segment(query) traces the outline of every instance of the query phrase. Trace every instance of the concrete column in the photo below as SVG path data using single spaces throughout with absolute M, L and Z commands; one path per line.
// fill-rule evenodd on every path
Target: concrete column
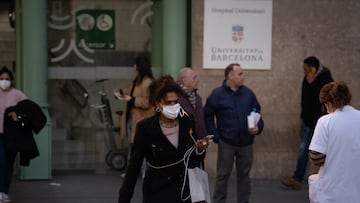
M 16 0 L 16 35 L 17 51 L 16 68 L 19 72 L 18 78 L 21 82 L 21 88 L 28 97 L 31 100 L 37 103 L 42 108 L 44 113 L 47 115 L 48 121 L 46 125 L 39 134 L 35 135 L 36 142 L 40 152 L 40 156 L 32 160 L 29 167 L 22 167 L 20 175 L 22 179 L 47 179 L 51 178 L 51 135 L 52 129 L 48 113 L 48 88 L 47 43 L 47 0 Z
M 163 46 L 163 42 L 162 21 L 162 2 L 159 0 L 154 0 L 152 9 L 154 13 L 152 17 L 152 36 L 151 49 L 152 47 L 151 54 L 151 58 L 152 66 L 153 68 L 157 68 L 161 70 L 163 66 L 162 65 L 163 60 L 162 62 L 163 51 L 162 53 Z M 157 71 L 161 74 L 163 72 L 161 71 Z
M 163 22 L 163 74 L 169 74 L 176 78 L 179 69 L 186 65 L 186 4 L 187 0 L 162 0 Z

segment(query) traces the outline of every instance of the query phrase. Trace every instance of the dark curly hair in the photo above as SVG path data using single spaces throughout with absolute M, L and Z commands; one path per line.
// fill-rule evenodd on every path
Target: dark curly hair
M 319 99 L 321 103 L 331 103 L 334 108 L 337 109 L 337 108 L 341 109 L 346 105 L 350 104 L 351 98 L 352 97 L 349 89 L 345 82 L 341 81 L 337 82 L 331 82 L 327 84 L 320 90 Z
M 166 97 L 169 92 L 173 92 L 179 95 L 181 94 L 182 90 L 178 83 L 175 82 L 173 78 L 169 75 L 164 75 L 166 76 L 161 76 L 152 82 L 149 88 L 150 90 L 150 101 L 153 106 L 155 106 L 156 102 L 160 102 L 161 100 L 162 99 Z
M 13 81 L 14 80 L 14 76 L 10 69 L 7 68 L 7 66 L 3 66 L 0 70 L 0 75 L 4 73 L 7 73 L 9 75 L 10 81 Z

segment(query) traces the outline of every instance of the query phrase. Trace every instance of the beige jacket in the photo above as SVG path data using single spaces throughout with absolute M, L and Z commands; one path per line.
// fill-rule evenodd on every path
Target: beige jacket
M 132 123 L 131 124 L 131 144 L 134 140 L 134 137 L 137 123 L 141 120 L 145 118 L 149 117 L 155 114 L 154 108 L 149 102 L 150 93 L 149 88 L 150 85 L 153 80 L 150 78 L 145 77 L 140 85 L 136 85 L 134 89 L 132 97 L 136 98 L 135 99 L 134 106 L 131 110 Z M 125 111 L 121 119 L 121 124 L 120 122 L 121 130 L 120 135 L 123 140 L 126 136 L 126 108 Z M 124 94 L 125 94 L 129 95 L 132 87 L 131 85 L 128 89 L 124 89 Z

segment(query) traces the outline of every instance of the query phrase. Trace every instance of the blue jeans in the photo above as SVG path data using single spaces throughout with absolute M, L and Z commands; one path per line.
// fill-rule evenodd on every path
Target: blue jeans
M 301 182 L 304 178 L 305 173 L 307 168 L 308 158 L 308 150 L 313 134 L 314 130 L 310 128 L 303 123 L 302 126 L 302 131 L 301 142 L 298 154 L 297 162 L 296 167 L 293 178 L 298 181 Z
M 9 151 L 5 149 L 4 139 L 4 135 L 0 132 L 0 192 L 7 194 L 9 193 L 9 189 L 11 180 L 13 173 L 14 164 L 16 156 L 17 153 L 13 151 Z
M 220 140 L 219 139 L 218 146 L 217 174 L 216 176 L 213 200 L 214 203 L 226 203 L 228 181 L 231 175 L 232 170 L 235 159 L 237 180 L 236 179 L 237 189 L 237 203 L 248 203 L 250 198 L 251 191 L 250 178 L 249 174 L 252 166 L 253 158 L 253 146 L 251 145 L 241 147 L 237 146 L 230 145 Z
M 5 150 L 4 141 L 4 136 L 1 132 L 0 135 L 0 192 L 5 192 L 5 188 L 6 186 L 5 182 L 6 178 L 4 177 L 6 177 L 5 173 L 6 169 L 5 170 L 6 162 Z

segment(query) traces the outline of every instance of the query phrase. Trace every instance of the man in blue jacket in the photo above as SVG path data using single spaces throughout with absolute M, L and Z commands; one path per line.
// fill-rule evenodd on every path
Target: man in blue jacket
M 237 203 L 244 203 L 249 202 L 251 190 L 250 183 L 250 178 L 249 174 L 252 166 L 253 158 L 253 149 L 254 137 L 262 132 L 264 125 L 262 118 L 253 128 L 248 128 L 247 116 L 253 111 L 260 113 L 260 105 L 254 93 L 247 87 L 243 85 L 244 79 L 244 72 L 239 64 L 229 64 L 224 71 L 225 79 L 221 87 L 215 88 L 207 99 L 204 109 L 205 115 L 205 120 L 208 133 L 214 135 L 214 140 L 218 145 L 217 172 L 213 198 L 215 203 L 226 203 L 226 198 L 228 181 L 233 167 L 234 159 L 235 159 L 237 174 Z

